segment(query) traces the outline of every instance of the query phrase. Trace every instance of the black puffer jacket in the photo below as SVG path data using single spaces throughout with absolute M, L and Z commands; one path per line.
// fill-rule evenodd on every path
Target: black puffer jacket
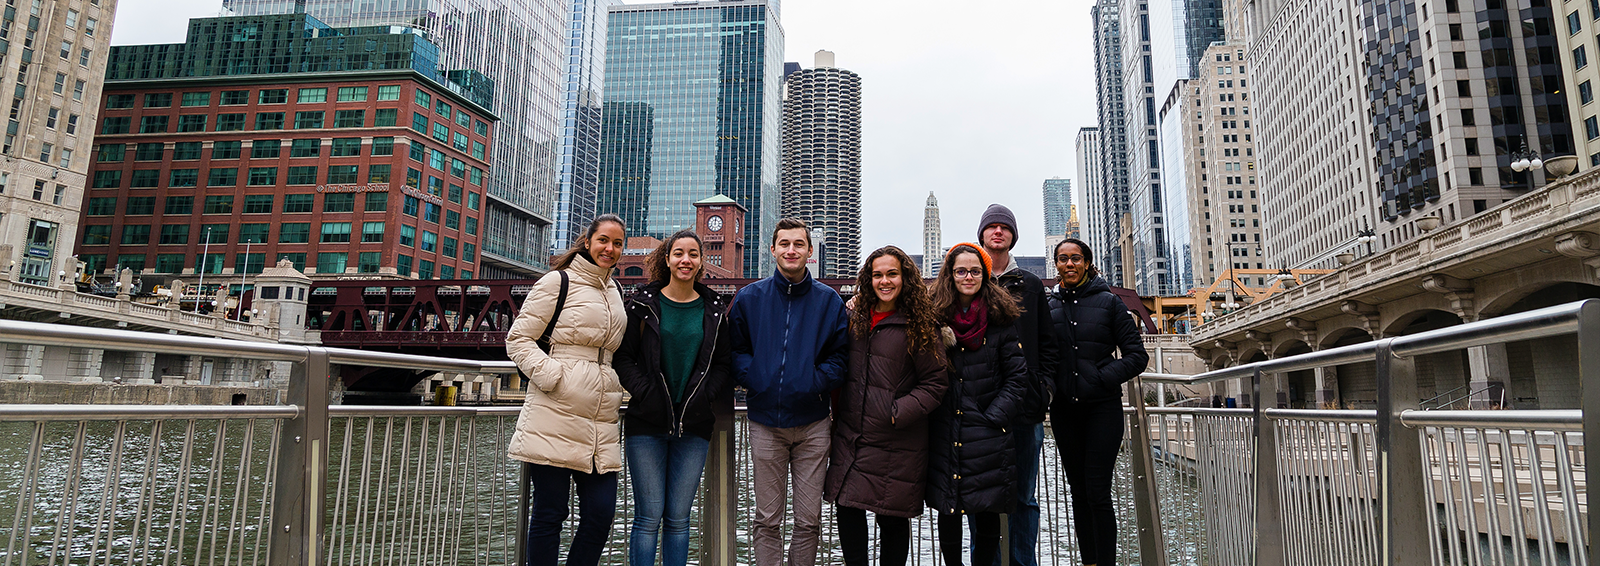
M 1076 362 L 1071 365 L 1063 365 L 1057 373 L 1057 403 L 1103 401 L 1121 398 L 1121 385 L 1145 371 L 1148 359 L 1138 328 L 1121 298 L 1111 292 L 1109 286 L 1102 277 L 1096 276 L 1084 285 L 1067 289 L 1057 288 L 1049 298 L 1052 318 L 1059 336 L 1075 338 L 1073 355 L 1063 356 Z M 1119 348 L 1121 352 L 1120 359 L 1113 355 Z
M 1071 338 L 1059 339 L 1055 335 L 1051 319 L 1046 313 L 1051 309 L 1047 297 L 1048 293 L 1039 277 L 1026 270 L 1018 268 L 1007 271 L 998 277 L 998 281 L 1017 301 L 1023 312 L 1016 324 L 1029 369 L 1034 379 L 1030 384 L 1028 401 L 1024 406 L 1020 424 L 1030 424 L 1042 422 L 1055 394 L 1055 376 L 1062 358 L 1059 345 L 1071 346 Z
M 930 463 L 928 470 L 927 501 L 930 507 L 941 513 L 1011 512 L 1015 502 L 1015 475 L 1016 457 L 1011 426 L 1018 421 L 1027 388 L 1028 371 L 1017 328 L 1013 324 L 996 325 L 991 321 L 982 344 L 977 350 L 968 350 L 958 345 L 947 350 L 950 365 L 949 388 L 942 405 L 931 416 L 929 441 Z
M 717 413 L 732 413 L 731 342 L 731 325 L 725 323 L 728 300 L 702 283 L 694 286 L 702 299 L 705 313 L 701 346 L 690 374 L 683 403 L 676 407 L 672 401 L 663 368 L 659 295 L 663 284 L 652 283 L 634 294 L 626 303 L 628 319 L 621 346 L 614 356 L 613 365 L 623 386 L 632 396 L 624 415 L 625 434 L 689 434 L 710 439 Z

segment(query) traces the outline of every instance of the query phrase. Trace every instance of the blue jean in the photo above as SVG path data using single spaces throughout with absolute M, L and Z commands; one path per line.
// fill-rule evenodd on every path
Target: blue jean
M 629 541 L 629 564 L 633 566 L 654 566 L 659 534 L 663 566 L 683 566 L 687 563 L 690 535 L 690 514 L 705 467 L 709 448 L 709 440 L 693 435 L 674 436 L 662 435 L 631 435 L 626 438 L 624 449 L 632 481 L 635 513 Z
M 1040 517 L 1040 511 L 1036 496 L 1040 467 L 1040 459 L 1043 446 L 1043 423 L 1016 427 L 1013 431 L 1017 453 L 1017 505 L 1015 511 L 1009 514 L 1008 521 L 1011 561 L 1012 566 L 1037 566 L 1036 552 Z
M 618 480 L 618 473 L 586 473 L 559 467 L 528 463 L 532 491 L 525 549 L 529 566 L 555 566 L 559 559 L 561 527 L 568 516 L 568 503 L 572 486 L 576 484 L 579 507 L 579 521 L 567 558 L 567 566 L 592 566 L 597 565 L 608 538 L 615 514 Z

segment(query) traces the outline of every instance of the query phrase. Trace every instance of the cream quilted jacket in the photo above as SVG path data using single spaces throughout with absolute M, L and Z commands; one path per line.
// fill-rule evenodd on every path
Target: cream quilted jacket
M 619 416 L 624 391 L 611 365 L 612 355 L 621 343 L 626 321 L 624 303 L 608 271 L 579 255 L 567 269 L 569 276 L 568 298 L 551 337 L 551 352 L 547 355 L 536 344 L 555 308 L 561 282 L 559 272 L 550 272 L 535 284 L 506 337 L 507 353 L 531 381 L 508 451 L 511 459 L 599 474 L 622 470 Z

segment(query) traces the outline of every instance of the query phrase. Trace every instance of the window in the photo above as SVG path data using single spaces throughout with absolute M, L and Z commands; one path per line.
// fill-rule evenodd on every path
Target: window
M 479 210 L 479 205 L 480 195 L 477 193 L 468 193 L 467 204 L 468 208 L 472 210 Z
M 209 195 L 205 197 L 204 214 L 232 214 L 234 195 Z
M 409 216 L 415 217 L 418 215 L 418 211 L 420 200 L 414 197 L 408 195 L 403 197 L 403 213 Z
M 451 210 L 446 212 L 445 217 L 445 227 L 455 229 L 459 228 L 461 215 L 455 211 Z
M 410 247 L 415 245 L 416 230 L 415 227 L 401 225 L 399 244 Z
M 123 245 L 148 245 L 150 237 L 150 225 L 124 225 L 122 231 L 120 242 Z
M 163 211 L 163 215 L 192 215 L 194 196 L 168 196 L 165 201 Z
M 327 101 L 327 88 L 299 88 L 297 94 L 297 103 L 303 104 L 312 103 L 321 103 Z
M 359 128 L 364 126 L 365 118 L 365 110 L 338 110 L 335 114 L 335 128 Z
M 208 173 L 207 186 L 216 187 L 230 187 L 237 186 L 238 168 L 211 168 Z
M 73 96 L 73 100 L 82 102 L 86 88 L 86 82 L 82 80 L 77 80 L 74 85 Z
M 449 237 L 443 237 L 441 244 L 441 255 L 446 257 L 455 258 L 457 254 L 457 239 Z
M 145 254 L 119 254 L 117 266 L 121 268 L 131 269 L 133 272 L 137 273 L 144 270 L 146 258 Z
M 363 222 L 361 242 L 366 243 L 379 243 L 383 242 L 385 230 L 385 222 Z
M 1476 126 L 1474 110 L 1470 108 L 1461 109 L 1462 123 L 1465 126 Z
M 140 197 L 128 197 L 125 215 L 150 215 L 154 213 L 155 196 L 142 196 Z
M 384 192 L 370 192 L 365 194 L 364 212 L 384 212 L 387 208 L 387 199 L 388 193 Z
M 1468 169 L 1469 175 L 1469 183 L 1474 186 L 1479 186 L 1483 185 L 1483 178 L 1482 169 L 1478 167 L 1471 167 Z M 1480 208 L 1477 212 L 1481 212 Z
M 111 225 L 87 225 L 85 229 L 82 245 L 106 245 L 110 243 L 111 233 Z
M 168 131 L 169 116 L 145 116 L 141 118 L 140 133 L 164 133 Z
M 57 73 L 53 87 L 53 92 L 56 94 L 64 94 L 66 78 L 68 77 L 63 73 Z
M 122 171 L 118 170 L 113 170 L 109 171 L 96 171 L 93 183 L 93 188 L 119 188 L 121 184 Z
M 70 28 L 76 28 L 78 23 L 79 13 L 75 10 L 71 10 L 69 9 L 66 16 L 65 25 Z
M 240 224 L 239 243 L 265 243 L 269 236 L 271 224 L 266 223 L 253 223 L 249 224 Z
M 279 243 L 307 243 L 309 240 L 309 223 L 285 223 L 280 225 L 279 236 Z
M 467 134 L 459 132 L 454 132 L 452 146 L 459 151 L 467 151 L 469 147 Z
M 136 145 L 135 157 L 135 161 L 161 161 L 163 157 L 163 153 L 164 147 L 162 143 L 141 143 Z
M 317 185 L 318 167 L 314 166 L 295 166 L 288 168 L 286 183 L 288 185 Z
M 470 172 L 469 181 L 472 184 L 481 186 L 483 183 L 483 179 L 484 171 L 477 167 L 472 167 Z
M 325 113 L 322 111 L 302 111 L 295 114 L 295 129 L 316 129 L 323 128 L 325 123 Z
M 488 137 L 488 125 L 485 121 L 475 120 L 474 123 L 474 130 L 477 135 L 485 137 Z
M 452 158 L 451 161 L 450 172 L 452 176 L 459 178 L 464 178 L 467 170 L 465 163 L 461 160 Z
M 371 152 L 373 156 L 384 156 L 393 155 L 394 141 L 394 137 L 374 137 L 372 143 L 372 148 Z
M 363 273 L 376 273 L 380 266 L 380 262 L 381 252 L 359 252 L 358 272 Z
M 277 184 L 276 180 L 276 176 L 278 169 L 275 167 L 251 167 L 248 172 L 247 185 L 252 186 L 272 186 Z
M 339 87 L 337 93 L 337 102 L 344 102 L 367 101 L 368 97 L 368 87 L 363 86 L 361 87 Z
M 424 161 L 428 155 L 428 150 L 419 142 L 413 141 L 408 144 L 408 150 L 409 158 L 415 161 Z
M 130 125 L 131 121 L 131 117 L 107 117 L 102 120 L 102 134 L 114 135 L 115 134 L 125 134 L 129 132 Z
M 422 231 L 421 244 L 419 249 L 425 252 L 433 252 L 437 251 L 438 237 L 436 233 L 429 231 Z
M 481 160 L 485 160 L 486 148 L 485 143 L 474 141 L 472 144 L 472 148 L 471 155 L 475 158 Z
M 186 254 L 157 254 L 154 269 L 157 273 L 179 273 L 184 269 L 187 258 Z
M 107 96 L 107 109 L 125 109 L 134 107 L 135 95 L 131 94 L 115 94 Z
M 312 212 L 314 198 L 314 194 L 291 194 L 285 195 L 284 202 L 284 213 L 307 213 Z
M 176 142 L 174 145 L 173 160 L 197 160 L 201 158 L 202 146 L 202 142 Z
M 398 112 L 396 109 L 376 109 L 375 114 L 374 127 L 391 127 L 396 125 Z
M 328 169 L 327 184 L 353 184 L 358 182 L 358 165 L 330 165 Z
M 443 170 L 446 168 L 446 156 L 442 151 L 436 150 L 430 150 L 429 155 L 429 166 L 434 169 Z
M 89 66 L 91 58 L 92 52 L 89 48 L 81 48 L 79 55 L 79 64 L 85 67 Z
M 458 110 L 456 114 L 456 123 L 465 128 L 471 127 L 472 123 L 472 119 L 466 112 Z
M 323 211 L 333 213 L 346 213 L 354 211 L 355 193 L 330 193 L 324 195 L 324 204 Z
M 256 115 L 256 119 L 255 130 L 279 130 L 284 129 L 285 112 L 261 112 Z
M 378 87 L 378 92 L 377 101 L 394 101 L 399 100 L 401 89 L 400 85 L 383 85 Z
M 85 210 L 87 216 L 113 216 L 116 212 L 116 207 L 117 197 L 92 197 L 87 200 Z
M 84 34 L 91 37 L 95 34 L 97 27 L 97 20 L 93 18 L 87 18 L 85 23 Z
M 468 216 L 464 220 L 465 227 L 463 231 L 467 234 L 472 235 L 476 235 L 478 232 L 478 218 Z M 471 244 L 467 245 L 471 247 Z
M 220 104 L 224 106 L 231 105 L 243 105 L 248 104 L 249 98 L 249 91 L 245 90 L 234 90 L 232 91 L 224 91 L 221 93 Z
M 426 135 L 428 132 L 428 127 L 429 123 L 427 117 L 420 113 L 415 113 L 414 111 L 411 125 L 411 129 L 421 134 Z
M 288 89 L 264 89 L 259 92 L 259 104 L 286 104 Z
M 1578 88 L 1581 102 L 1583 104 L 1587 104 L 1593 101 L 1593 94 L 1591 82 L 1586 80 L 1580 84 Z
M 1581 45 L 1572 50 L 1573 60 L 1573 69 L 1581 69 L 1587 66 L 1587 59 L 1585 46 Z
M 464 262 L 475 262 L 475 244 L 471 243 L 463 243 L 461 259 Z M 470 272 L 464 272 L 463 278 L 471 278 Z
M 373 164 L 368 166 L 368 183 L 388 183 L 391 178 L 391 166 L 388 164 Z
M 1596 138 L 1600 138 L 1600 121 L 1597 121 L 1597 117 L 1591 116 L 1584 120 L 1586 139 L 1589 140 L 1595 140 Z
M 255 274 L 260 273 L 264 270 L 265 264 L 265 253 L 236 253 L 234 263 L 236 273 L 242 273 Z
M 198 169 L 173 169 L 170 173 L 169 187 L 195 187 L 198 182 Z
M 239 159 L 241 152 L 241 142 L 237 141 L 219 141 L 213 143 L 212 156 L 212 160 L 226 160 Z
M 274 159 L 280 157 L 281 147 L 281 140 L 253 140 L 251 159 Z
M 398 254 L 396 258 L 396 266 L 398 274 L 405 276 L 410 276 L 413 257 L 406 255 Z
M 1567 22 L 1569 35 L 1575 35 L 1582 30 L 1582 21 L 1579 12 L 1575 11 L 1567 15 Z
M 159 182 L 159 170 L 135 170 L 131 178 L 130 185 L 131 188 L 153 188 L 158 186 Z
M 317 273 L 341 273 L 345 272 L 348 258 L 348 254 L 343 252 L 335 253 L 328 253 L 318 253 L 318 262 L 316 270 Z
M 442 123 L 435 123 L 434 125 L 432 137 L 442 143 L 449 143 L 449 136 L 450 132 L 448 127 Z
M 350 240 L 351 226 L 351 222 L 322 222 L 321 227 L 320 243 L 348 243 Z
M 426 108 L 431 106 L 432 98 L 428 93 L 420 89 L 415 90 L 414 100 L 417 105 Z
M 291 151 L 291 157 L 316 157 L 320 155 L 321 139 L 296 139 L 292 140 Z
M 242 113 L 226 113 L 217 115 L 217 119 L 215 131 L 244 131 L 246 122 L 246 114 Z
M 190 225 L 184 224 L 182 225 L 162 225 L 158 245 L 180 245 L 187 244 Z
M 187 92 L 182 94 L 181 103 L 181 107 L 200 107 L 209 106 L 210 92 Z
M 246 214 L 270 214 L 272 210 L 274 195 L 267 194 L 265 195 L 246 195 L 242 212 Z
M 442 99 L 439 99 L 435 105 L 435 113 L 440 116 L 441 116 L 446 120 L 450 120 L 453 115 L 453 107 Z
M 206 224 L 201 227 L 200 234 L 200 243 L 223 244 L 228 243 L 228 239 L 231 228 L 230 224 Z
M 144 99 L 144 108 L 163 108 L 171 106 L 173 96 L 172 93 L 146 93 Z
M 444 265 L 439 266 L 440 274 L 440 278 L 445 280 L 454 279 L 455 275 L 455 270 L 454 266 Z
M 332 140 L 332 147 L 331 156 L 336 157 L 341 157 L 358 156 L 361 154 L 362 138 L 336 138 Z
M 427 279 L 432 279 L 433 277 L 434 262 L 427 260 L 423 260 L 419 262 L 418 274 L 418 278 L 426 280 Z
M 278 256 L 279 260 L 287 259 L 293 262 L 295 269 L 303 271 L 306 269 L 306 253 L 279 253 Z

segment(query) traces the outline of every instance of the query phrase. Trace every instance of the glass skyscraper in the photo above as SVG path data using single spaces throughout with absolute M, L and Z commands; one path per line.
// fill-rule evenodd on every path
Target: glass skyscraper
M 423 29 L 440 46 L 439 67 L 477 70 L 493 81 L 495 90 L 493 112 L 502 118 L 494 140 L 492 173 L 487 192 L 481 274 L 485 278 L 528 277 L 546 269 L 551 249 L 551 230 L 563 158 L 561 123 L 572 13 L 576 4 L 590 0 L 386 0 L 375 3 L 371 0 L 223 0 L 224 7 L 242 15 L 291 13 L 301 4 L 305 12 L 334 27 L 402 25 Z
M 568 0 L 570 11 L 569 37 L 566 45 L 568 65 L 566 74 L 562 121 L 562 146 L 557 197 L 554 207 L 553 253 L 560 253 L 581 237 L 591 219 L 597 214 L 596 205 L 601 138 L 605 33 L 608 8 L 620 0 Z
M 766 0 L 735 0 L 715 2 L 611 6 L 607 29 L 603 135 L 598 211 L 619 213 L 629 225 L 630 233 L 663 238 L 678 230 L 696 227 L 694 202 L 722 193 L 748 209 L 744 265 L 746 277 L 763 277 L 773 266 L 766 243 L 781 207 L 778 183 L 783 35 L 776 9 Z

